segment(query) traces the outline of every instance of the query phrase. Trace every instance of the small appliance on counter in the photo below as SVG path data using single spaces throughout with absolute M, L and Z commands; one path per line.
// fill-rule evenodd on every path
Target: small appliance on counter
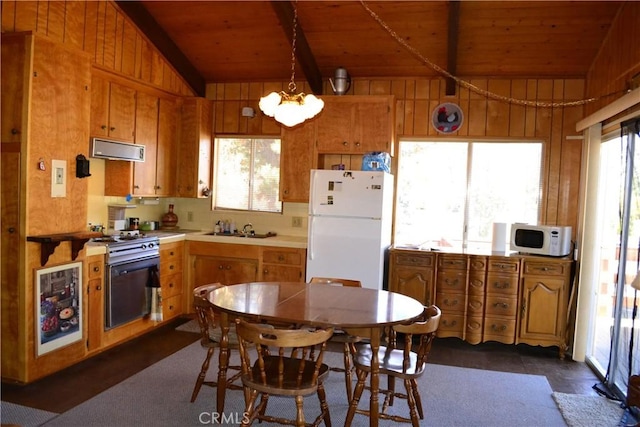
M 572 226 L 559 226 L 535 225 L 516 223 L 511 226 L 510 241 L 510 249 L 525 254 L 562 257 L 570 254 L 572 249 Z

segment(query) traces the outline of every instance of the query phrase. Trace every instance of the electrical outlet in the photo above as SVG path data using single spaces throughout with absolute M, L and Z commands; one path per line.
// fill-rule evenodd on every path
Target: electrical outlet
M 301 228 L 302 226 L 302 217 L 294 217 L 296 216 L 292 217 L 292 227 Z
M 193 222 L 193 213 L 192 211 L 188 211 L 187 214 L 187 221 L 189 222 Z

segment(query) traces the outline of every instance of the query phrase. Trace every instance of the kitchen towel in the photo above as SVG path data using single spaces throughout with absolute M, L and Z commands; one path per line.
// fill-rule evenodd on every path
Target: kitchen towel
M 492 247 L 492 254 L 505 254 L 507 246 L 507 223 L 497 222 L 493 224 Z

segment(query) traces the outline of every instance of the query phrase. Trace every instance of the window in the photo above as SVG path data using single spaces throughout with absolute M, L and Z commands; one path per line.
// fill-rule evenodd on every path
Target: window
M 399 145 L 395 235 L 395 243 L 420 244 L 432 247 L 450 247 L 460 250 L 490 250 L 494 222 L 512 223 L 516 222 L 537 223 L 539 210 L 542 149 L 542 142 L 443 142 L 408 140 L 401 140 Z
M 282 204 L 279 199 L 280 155 L 280 138 L 248 138 L 222 137 L 215 139 L 215 161 L 214 178 L 215 194 L 213 200 L 213 209 L 227 209 L 272 212 L 282 212 Z

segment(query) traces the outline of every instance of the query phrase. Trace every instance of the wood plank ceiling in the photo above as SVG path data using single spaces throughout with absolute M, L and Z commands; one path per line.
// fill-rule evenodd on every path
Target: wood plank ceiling
M 296 79 L 306 79 L 315 93 L 322 94 L 322 80 L 331 77 L 337 67 L 345 67 L 353 78 L 428 78 L 440 74 L 430 63 L 458 77 L 551 78 L 584 78 L 597 54 L 622 3 L 618 1 L 370 1 L 273 1 L 165 1 L 144 0 L 116 2 L 168 58 L 198 93 L 203 94 L 205 83 L 289 80 L 291 73 L 291 43 L 294 5 L 298 14 L 296 50 Z

